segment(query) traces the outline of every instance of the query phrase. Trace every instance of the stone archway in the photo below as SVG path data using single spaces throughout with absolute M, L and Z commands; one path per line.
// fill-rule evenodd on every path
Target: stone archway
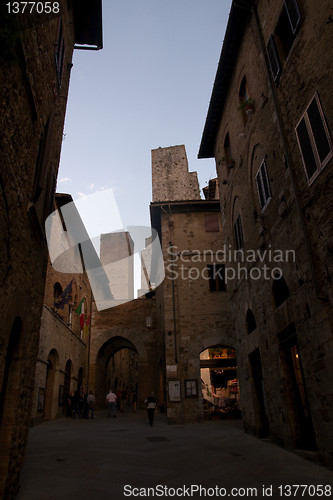
M 126 338 L 119 336 L 114 336 L 106 341 L 101 347 L 97 355 L 95 367 L 95 390 L 97 407 L 101 408 L 104 406 L 105 396 L 111 387 L 114 391 L 124 387 L 129 394 L 135 388 L 138 383 L 138 352 L 134 344 Z M 125 361 L 125 363 L 120 362 Z

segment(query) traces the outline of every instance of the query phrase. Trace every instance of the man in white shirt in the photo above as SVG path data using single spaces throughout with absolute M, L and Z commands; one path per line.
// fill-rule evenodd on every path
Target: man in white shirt
M 108 408 L 107 417 L 110 418 L 112 413 L 114 419 L 116 416 L 116 404 L 117 398 L 116 394 L 113 393 L 111 389 L 110 388 L 109 392 L 106 397 L 106 403 Z

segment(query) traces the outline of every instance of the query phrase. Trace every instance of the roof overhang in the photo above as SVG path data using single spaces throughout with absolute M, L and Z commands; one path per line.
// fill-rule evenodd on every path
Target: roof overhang
M 227 27 L 220 58 L 215 79 L 208 111 L 198 156 L 199 159 L 214 157 L 214 151 L 216 139 L 220 122 L 236 61 L 238 52 L 242 41 L 244 31 L 250 15 L 253 0 L 233 0 L 231 8 Z
M 102 16 L 102 0 L 74 0 L 74 14 L 75 36 L 75 40 L 74 49 L 89 50 L 99 50 L 103 48 Z

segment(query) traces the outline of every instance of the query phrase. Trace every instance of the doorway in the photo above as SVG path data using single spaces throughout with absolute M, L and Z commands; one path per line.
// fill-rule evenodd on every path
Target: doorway
M 239 389 L 235 349 L 229 346 L 216 345 L 208 348 L 200 353 L 200 367 L 202 390 L 202 394 L 204 409 L 204 415 L 209 418 L 215 416 L 222 418 L 229 417 L 241 417 L 241 413 L 239 405 Z
M 254 404 L 255 422 L 255 431 L 258 437 L 262 438 L 267 436 L 269 433 L 269 427 L 267 413 L 267 409 L 262 368 L 261 360 L 260 355 L 259 348 L 256 348 L 249 356 L 250 366 L 250 370 L 252 377 L 253 400 Z
M 288 411 L 288 415 L 295 448 L 310 450 L 317 450 L 316 442 L 309 405 L 305 381 L 302 367 L 301 358 L 294 325 L 292 324 L 285 330 L 279 334 L 280 342 L 280 353 L 282 373 L 285 390 Z

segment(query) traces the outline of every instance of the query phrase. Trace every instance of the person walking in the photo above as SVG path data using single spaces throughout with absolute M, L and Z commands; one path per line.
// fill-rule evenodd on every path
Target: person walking
M 106 397 L 106 404 L 108 408 L 107 417 L 108 418 L 110 418 L 112 413 L 113 418 L 117 417 L 116 416 L 116 408 L 117 396 L 112 391 L 112 389 L 110 389 L 109 392 Z
M 87 411 L 86 418 L 89 418 L 89 412 L 91 415 L 92 420 L 94 417 L 94 408 L 96 400 L 95 395 L 94 395 L 92 390 L 90 390 L 88 395 L 87 398 L 87 404 L 88 408 Z
M 153 426 L 154 418 L 155 411 L 157 404 L 156 400 L 154 396 L 154 394 L 152 391 L 151 395 L 146 398 L 145 402 L 147 405 L 147 411 L 149 423 L 150 426 Z

